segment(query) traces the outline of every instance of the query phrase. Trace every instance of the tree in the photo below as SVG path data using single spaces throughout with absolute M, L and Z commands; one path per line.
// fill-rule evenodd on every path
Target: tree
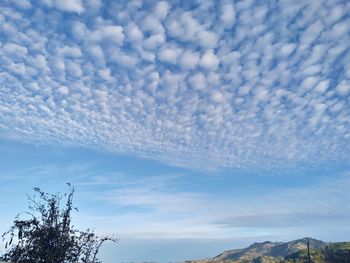
M 37 195 L 31 196 L 27 196 L 29 203 L 29 208 L 30 212 L 21 213 L 17 215 L 11 228 L 3 234 L 3 240 L 7 241 L 5 245 L 5 253 L 1 258 L 2 260 L 20 263 L 102 263 L 97 257 L 100 248 L 104 242 L 108 241 L 117 242 L 117 239 L 109 236 L 98 236 L 92 230 L 88 229 L 84 231 L 77 230 L 71 223 L 71 214 L 72 210 L 78 210 L 73 205 L 74 188 L 69 184 L 69 192 L 62 195 L 60 193 L 52 194 L 45 193 L 38 188 L 33 188 Z M 29 217 L 29 219 L 22 219 L 24 215 Z M 62 208 L 62 202 L 65 202 Z

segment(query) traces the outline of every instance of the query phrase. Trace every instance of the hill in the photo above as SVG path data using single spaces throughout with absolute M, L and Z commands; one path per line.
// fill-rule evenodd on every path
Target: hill
M 310 246 L 310 250 L 311 262 L 316 263 L 350 263 L 350 243 L 346 242 L 340 243 L 328 243 L 318 240 L 310 238 L 305 238 L 287 242 L 272 242 L 268 241 L 261 243 L 255 243 L 246 248 L 229 250 L 222 253 L 211 259 L 188 261 L 186 263 L 222 263 L 220 262 L 229 263 L 301 263 L 308 262 L 307 249 L 307 243 L 309 240 Z

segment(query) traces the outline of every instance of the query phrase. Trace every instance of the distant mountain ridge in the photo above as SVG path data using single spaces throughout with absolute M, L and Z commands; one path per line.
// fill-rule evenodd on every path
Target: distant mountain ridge
M 255 243 L 248 247 L 244 249 L 240 249 L 228 250 L 213 258 L 213 260 L 218 261 L 246 259 L 248 260 L 259 256 L 278 257 L 285 257 L 301 250 L 307 249 L 307 241 L 310 241 L 310 249 L 319 249 L 325 246 L 327 244 L 322 241 L 310 238 L 304 238 L 288 242 L 272 242 L 268 241 L 261 243 Z
M 218 263 L 222 262 L 229 263 L 278 263 L 301 262 L 307 262 L 307 242 L 309 242 L 311 258 L 313 263 L 341 263 L 343 262 L 350 263 L 350 243 L 328 243 L 312 238 L 304 238 L 288 242 L 272 242 L 268 241 L 260 243 L 255 243 L 246 248 L 227 250 L 211 259 L 187 261 L 185 263 Z

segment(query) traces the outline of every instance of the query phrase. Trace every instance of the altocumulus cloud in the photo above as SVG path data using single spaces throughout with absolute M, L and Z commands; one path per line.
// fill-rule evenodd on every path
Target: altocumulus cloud
M 2 0 L 0 6 L 0 132 L 2 137 L 31 142 L 54 143 L 83 146 L 107 151 L 160 159 L 171 164 L 200 166 L 204 164 L 217 167 L 278 166 L 302 162 L 317 163 L 347 158 L 350 139 L 350 35 L 350 3 L 346 1 L 296 1 L 290 0 L 266 2 L 260 1 L 154 1 L 46 0 Z

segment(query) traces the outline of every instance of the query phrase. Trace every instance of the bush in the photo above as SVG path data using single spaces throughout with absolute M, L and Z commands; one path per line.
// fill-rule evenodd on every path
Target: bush
M 49 194 L 42 191 L 38 188 L 33 189 L 39 197 L 35 195 L 31 197 L 27 195 L 29 202 L 29 208 L 31 212 L 27 212 L 17 215 L 11 228 L 3 234 L 3 240 L 7 241 L 5 247 L 5 253 L 1 258 L 1 260 L 21 263 L 101 263 L 97 256 L 99 250 L 103 243 L 107 241 L 117 242 L 117 239 L 109 236 L 98 236 L 91 230 L 81 231 L 74 228 L 71 223 L 71 214 L 72 210 L 77 210 L 73 205 L 74 188 L 69 185 L 70 192 L 61 195 L 60 193 L 54 194 Z M 21 219 L 25 214 L 30 219 Z M 63 208 L 60 206 L 63 201 L 65 202 Z

